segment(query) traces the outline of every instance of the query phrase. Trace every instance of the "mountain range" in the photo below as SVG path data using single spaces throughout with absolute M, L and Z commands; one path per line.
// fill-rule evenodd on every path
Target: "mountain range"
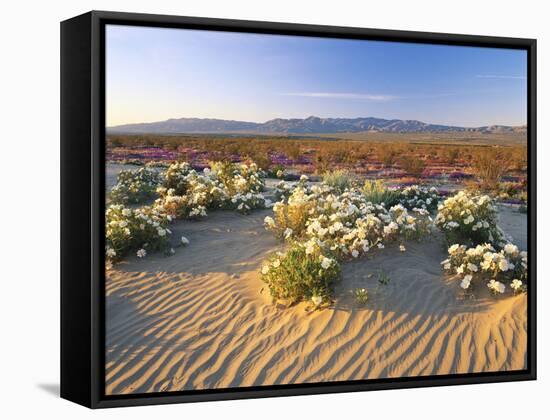
M 216 119 L 190 118 L 169 119 L 164 121 L 120 125 L 106 128 L 109 134 L 170 134 L 203 133 L 231 133 L 286 134 L 301 134 L 359 132 L 382 132 L 405 133 L 442 132 L 472 132 L 491 133 L 526 132 L 526 126 L 511 126 L 497 125 L 477 127 L 473 128 L 426 123 L 415 120 L 385 119 L 372 117 L 358 118 L 323 118 L 311 116 L 304 119 L 285 119 L 281 118 L 273 119 L 263 123 Z

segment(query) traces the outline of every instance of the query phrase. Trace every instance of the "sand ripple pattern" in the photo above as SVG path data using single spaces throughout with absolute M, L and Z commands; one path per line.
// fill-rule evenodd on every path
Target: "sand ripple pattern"
M 407 244 L 407 253 L 391 248 L 381 251 L 373 258 L 344 264 L 344 279 L 337 289 L 337 300 L 334 309 L 305 313 L 303 304 L 292 308 L 272 306 L 259 278 L 258 270 L 263 258 L 281 245 L 261 227 L 265 212 L 244 216 L 219 211 L 209 216 L 208 221 L 179 223 L 174 227 L 175 235 L 186 234 L 192 244 L 171 257 L 153 256 L 143 260 L 132 259 L 109 274 L 107 284 L 106 390 L 108 394 L 135 393 L 395 377 L 524 369 L 526 365 L 527 321 L 525 296 L 498 298 L 482 295 L 470 300 L 462 297 L 454 281 L 442 278 L 439 263 L 445 257 L 438 240 Z M 370 293 L 369 302 L 364 308 L 358 307 L 350 294 L 354 287 L 367 287 Z M 388 286 L 377 286 L 377 273 L 383 269 L 392 279 Z

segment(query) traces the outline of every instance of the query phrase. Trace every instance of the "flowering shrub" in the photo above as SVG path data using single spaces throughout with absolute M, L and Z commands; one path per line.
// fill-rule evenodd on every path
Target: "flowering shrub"
M 273 205 L 274 217 L 266 217 L 264 221 L 267 229 L 273 232 L 276 236 L 289 242 L 293 249 L 297 249 L 298 255 L 302 247 L 305 251 L 305 255 L 312 255 L 317 252 L 323 255 L 330 255 L 337 260 L 344 260 L 357 258 L 375 248 L 384 248 L 385 243 L 393 241 L 402 241 L 408 239 L 417 239 L 431 233 L 433 223 L 428 210 L 421 208 L 410 210 L 398 203 L 388 209 L 380 204 L 374 204 L 367 199 L 363 192 L 352 188 L 339 193 L 333 188 L 325 184 L 309 186 L 306 178 L 302 178 L 287 198 Z M 270 279 L 286 285 L 287 279 L 277 277 L 288 274 L 276 271 Z M 264 277 L 270 267 L 268 263 L 262 270 Z M 276 300 L 281 294 L 276 290 L 271 292 Z M 317 296 L 319 291 L 309 291 Z M 401 251 L 406 248 L 401 244 Z
M 355 190 L 347 191 L 336 196 L 330 187 L 323 185 L 309 188 L 296 187 L 286 202 L 277 202 L 274 206 L 274 218 L 266 217 L 265 222 L 267 229 L 272 231 L 280 238 L 302 240 L 318 239 L 324 246 L 340 257 L 356 258 L 375 246 L 382 246 L 384 241 L 390 241 L 398 239 L 417 239 L 431 231 L 431 218 L 426 210 L 416 209 L 409 213 L 405 207 L 399 204 L 387 210 L 384 206 L 367 202 L 362 194 Z
M 237 165 L 228 161 L 211 162 L 211 173 L 224 185 L 228 195 L 232 196 L 238 193 L 243 194 L 250 192 L 261 192 L 266 188 L 264 183 L 265 173 L 254 163 Z
M 121 259 L 129 252 L 139 250 L 152 250 L 167 249 L 169 245 L 168 237 L 172 232 L 166 227 L 171 220 L 170 216 L 158 212 L 153 208 L 149 207 L 145 207 L 138 209 L 131 209 L 127 208 L 122 205 L 110 205 L 106 211 L 106 256 L 109 261 L 113 262 Z M 144 252 L 140 252 L 141 256 L 145 256 Z
M 288 199 L 288 198 L 292 193 L 293 189 L 291 185 L 283 180 L 279 182 L 278 182 L 275 187 L 275 192 L 274 196 L 276 200 L 280 201 L 284 201 Z
M 157 212 L 167 215 L 174 219 L 195 219 L 207 216 L 206 205 L 210 203 L 201 194 L 175 195 L 173 189 L 168 190 L 159 190 L 161 194 L 161 198 L 157 199 L 154 204 L 154 207 Z
M 201 174 L 186 163 L 175 163 L 168 166 L 162 186 L 157 186 L 162 178 L 157 172 L 149 168 L 141 168 L 136 171 L 126 171 L 129 175 L 123 174 L 124 185 L 137 185 L 136 194 L 149 194 L 156 191 L 159 197 L 152 205 L 133 210 L 118 206 L 112 206 L 106 211 L 107 229 L 107 256 L 111 262 L 121 258 L 129 251 L 137 249 L 137 255 L 141 258 L 145 257 L 148 251 L 168 246 L 167 236 L 170 232 L 166 225 L 171 221 L 177 219 L 193 219 L 207 216 L 207 210 L 220 208 L 233 209 L 245 214 L 256 208 L 263 208 L 271 204 L 259 191 L 263 188 L 263 174 L 253 163 L 249 165 L 213 164 L 214 170 L 206 168 Z
M 176 162 L 169 166 L 166 172 L 163 186 L 168 190 L 171 189 L 173 190 L 173 195 L 185 195 L 189 188 L 189 175 L 196 175 L 196 173 L 188 163 L 184 162 Z
M 316 203 L 312 195 L 308 194 L 308 190 L 298 185 L 293 191 L 286 203 L 282 201 L 275 203 L 273 207 L 274 219 L 270 217 L 265 217 L 265 224 L 267 229 L 273 231 L 277 237 L 282 238 L 294 236 L 300 236 L 305 231 L 307 222 L 311 214 L 315 212 Z
M 503 246 L 504 234 L 497 224 L 497 212 L 490 197 L 486 195 L 473 195 L 464 191 L 460 191 L 455 195 L 446 199 L 443 203 L 438 206 L 439 211 L 434 222 L 443 232 L 447 239 L 448 243 L 459 243 L 471 245 L 476 245 L 485 243 L 489 243 L 495 246 Z
M 461 280 L 460 287 L 466 290 L 470 290 L 474 284 L 481 284 L 485 282 L 488 288 L 495 294 L 504 293 L 506 288 L 505 284 L 509 284 L 514 293 L 525 291 L 527 286 L 527 253 L 519 251 L 517 246 L 509 243 L 505 245 L 501 251 L 497 252 L 491 244 L 486 243 L 472 248 L 457 244 L 452 245 L 448 250 L 449 258 L 442 262 L 443 267 L 448 273 L 460 275 Z
M 385 240 L 398 240 L 403 239 L 407 240 L 414 239 L 419 239 L 424 236 L 430 234 L 432 229 L 432 219 L 427 210 L 419 208 L 414 208 L 411 214 L 403 205 L 399 204 L 390 208 L 388 215 L 379 216 L 388 223 L 384 228 Z
M 330 302 L 334 284 L 341 276 L 340 266 L 336 260 L 327 255 L 324 255 L 320 247 L 312 245 L 308 247 L 295 242 L 285 253 L 278 253 L 272 256 L 261 268 L 262 279 L 267 285 L 274 301 L 286 301 L 291 304 L 301 301 L 311 301 L 316 307 Z
M 316 240 L 321 242 L 323 246 L 328 248 L 340 258 L 357 258 L 368 251 L 375 246 L 382 245 L 382 240 L 384 233 L 384 226 L 382 221 L 378 217 L 373 214 L 368 214 L 356 218 L 353 223 L 347 221 L 335 212 L 336 217 L 327 216 L 323 214 L 316 218 L 309 221 L 306 234 L 309 240 Z
M 232 197 L 230 201 L 231 203 L 230 207 L 234 209 L 243 214 L 249 214 L 251 210 L 264 208 L 271 205 L 271 201 L 264 198 L 263 194 L 249 192 L 245 194 L 237 193 Z
M 207 216 L 207 210 L 219 208 L 234 209 L 245 214 L 256 208 L 263 208 L 270 203 L 258 192 L 264 187 L 262 173 L 254 164 L 237 166 L 230 162 L 216 162 L 211 164 L 213 169 L 205 168 L 201 175 L 185 163 L 176 163 L 170 166 L 167 171 L 164 186 L 157 190 L 161 198 L 155 202 L 155 209 L 179 219 L 189 219 Z
M 117 177 L 117 183 L 110 192 L 109 197 L 111 202 L 120 204 L 137 203 L 142 202 L 153 197 L 155 193 L 157 186 L 161 183 L 162 179 L 161 175 L 155 170 L 147 167 L 142 167 L 135 170 L 124 170 L 119 173 Z
M 431 213 L 435 212 L 437 210 L 439 201 L 439 193 L 435 187 L 428 188 L 416 185 L 406 187 L 400 190 L 400 195 L 399 202 L 408 209 L 411 210 L 416 208 L 420 208 L 426 210 Z

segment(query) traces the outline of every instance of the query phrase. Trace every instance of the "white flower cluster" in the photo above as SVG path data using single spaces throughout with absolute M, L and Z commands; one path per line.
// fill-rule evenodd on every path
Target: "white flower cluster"
M 207 168 L 200 174 L 194 170 L 186 163 L 175 163 L 168 168 L 166 176 L 165 186 L 157 190 L 161 198 L 156 201 L 155 205 L 160 211 L 164 210 L 168 214 L 176 218 L 198 218 L 207 216 L 207 210 L 221 208 L 234 209 L 242 213 L 248 213 L 253 209 L 266 207 L 269 203 L 260 192 L 264 186 L 261 172 L 255 164 L 245 165 L 240 165 L 213 163 L 211 170 Z
M 248 214 L 253 209 L 262 208 L 271 206 L 271 201 L 267 199 L 260 193 L 246 192 L 248 193 L 236 193 L 231 199 L 232 206 L 239 212 L 244 214 Z
M 489 289 L 496 294 L 504 293 L 506 288 L 505 283 L 509 284 L 514 293 L 525 291 L 528 277 L 527 252 L 520 252 L 517 246 L 510 243 L 506 244 L 501 251 L 497 252 L 491 244 L 486 243 L 472 248 L 457 244 L 452 245 L 448 250 L 449 257 L 441 263 L 444 269 L 451 274 L 458 275 L 461 280 L 460 287 L 466 290 L 471 289 L 473 283 L 480 283 L 485 281 Z
M 269 286 L 274 299 L 291 296 L 297 296 L 301 299 L 311 299 L 317 308 L 319 302 L 326 302 L 330 300 L 330 284 L 341 270 L 339 260 L 358 258 L 372 249 L 384 248 L 384 244 L 391 241 L 401 241 L 405 239 L 416 239 L 431 233 L 432 223 L 428 210 L 419 208 L 410 211 L 401 204 L 394 205 L 388 209 L 382 204 L 372 204 L 361 190 L 351 188 L 339 193 L 332 187 L 322 183 L 318 185 L 308 185 L 306 177 L 302 177 L 287 197 L 273 205 L 274 217 L 267 216 L 264 221 L 266 228 L 291 244 L 287 253 L 274 255 L 262 268 L 262 277 Z M 404 253 L 405 247 L 401 243 L 400 250 Z
M 106 227 L 105 231 L 106 235 L 106 256 L 109 261 L 115 261 L 121 259 L 130 251 L 138 249 L 143 251 L 138 254 L 139 257 L 145 257 L 147 249 L 154 250 L 160 249 L 168 247 L 168 237 L 171 233 L 167 226 L 172 217 L 157 211 L 151 207 L 145 207 L 138 209 L 131 209 L 127 208 L 122 205 L 110 205 L 106 211 Z
M 502 246 L 505 236 L 497 224 L 498 221 L 497 212 L 490 197 L 486 195 L 473 195 L 464 191 L 461 191 L 453 196 L 446 199 L 443 203 L 438 206 L 438 213 L 435 219 L 435 224 L 440 228 L 447 238 L 448 243 L 464 243 L 470 245 L 475 245 L 484 243 L 488 243 L 498 246 Z
M 143 167 L 135 170 L 124 170 L 119 173 L 117 177 L 117 183 L 111 190 L 109 194 L 109 198 L 112 203 L 124 204 L 133 203 L 138 203 L 153 197 L 157 187 L 162 181 L 162 175 L 157 171 L 148 167 Z
M 106 257 L 112 261 L 118 260 L 131 250 L 137 250 L 137 257 L 144 258 L 149 250 L 168 247 L 167 235 L 171 234 L 166 225 L 176 219 L 193 219 L 207 216 L 207 210 L 219 208 L 234 209 L 242 213 L 247 213 L 256 208 L 265 208 L 271 204 L 260 192 L 263 187 L 263 172 L 259 170 L 256 165 L 212 164 L 212 170 L 206 169 L 200 174 L 184 162 L 171 164 L 167 169 L 162 187 L 156 182 L 147 182 L 147 186 L 154 187 L 159 197 L 152 205 L 133 210 L 125 208 L 120 205 L 111 205 L 106 212 L 106 232 L 107 242 Z M 154 173 L 160 177 L 156 171 L 148 168 L 141 168 L 131 173 L 144 178 Z M 123 175 L 124 180 L 129 175 Z
M 417 208 L 425 210 L 431 213 L 435 211 L 438 207 L 440 196 L 438 190 L 434 187 L 431 188 L 415 185 L 403 188 L 399 191 L 401 196 L 399 200 L 402 205 L 411 210 Z
M 399 204 L 392 207 L 388 210 L 382 205 L 369 203 L 359 190 L 348 190 L 341 194 L 335 194 L 332 188 L 322 184 L 308 188 L 301 186 L 296 187 L 286 202 L 281 201 L 274 204 L 274 218 L 266 217 L 265 226 L 279 237 L 289 240 L 306 242 L 313 241 L 341 258 L 356 258 L 374 248 L 383 248 L 385 242 L 391 241 L 417 238 L 430 233 L 432 221 L 427 210 L 415 209 L 409 212 L 405 207 Z
M 265 187 L 264 179 L 266 175 L 255 163 L 245 164 L 234 164 L 230 162 L 212 162 L 211 169 L 208 174 L 211 178 L 219 180 L 224 186 L 227 191 L 227 194 L 231 197 L 237 193 L 244 194 L 251 192 L 257 193 L 263 191 Z
M 292 192 L 293 188 L 291 184 L 283 180 L 279 182 L 278 182 L 275 187 L 275 199 L 278 200 L 287 200 Z

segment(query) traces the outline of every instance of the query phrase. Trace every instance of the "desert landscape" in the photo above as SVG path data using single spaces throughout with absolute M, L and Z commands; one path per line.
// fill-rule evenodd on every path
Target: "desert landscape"
M 109 25 L 106 29 L 105 202 L 105 395 L 121 395 L 347 381 L 521 371 L 528 368 L 529 226 L 527 59 L 526 50 L 421 43 Z
M 464 190 L 473 201 L 486 196 L 496 212 L 473 214 L 503 230 L 501 239 L 518 247 L 507 259 L 525 259 L 518 253 L 527 249 L 525 148 L 519 135 L 507 146 L 461 144 L 418 144 L 412 134 L 409 142 L 380 143 L 357 140 L 326 140 L 252 139 L 118 135 L 109 140 L 107 172 L 107 200 L 125 203 L 123 207 L 133 212 L 148 207 L 172 216 L 170 222 L 161 222 L 169 242 L 156 248 L 154 234 L 147 246 L 135 245 L 121 259 L 114 255 L 106 279 L 107 332 L 106 343 L 106 390 L 108 394 L 138 393 L 445 374 L 518 370 L 526 368 L 527 325 L 525 269 L 483 274 L 482 267 L 462 273 L 443 269 L 451 244 L 436 218 L 446 200 Z M 365 229 L 369 249 L 348 242 L 349 254 L 318 248 L 310 254 L 329 253 L 340 268 L 327 290 L 295 292 L 291 286 L 275 299 L 263 271 L 267 263 L 311 236 L 284 235 L 290 225 L 297 231 L 299 222 L 277 217 L 277 203 L 296 213 L 302 204 L 295 199 L 304 193 L 321 201 L 334 197 L 348 207 L 391 200 L 413 215 L 418 235 L 409 236 L 402 228 L 388 236 L 382 232 L 395 221 L 380 217 L 381 233 L 376 226 Z M 193 204 L 197 208 L 208 201 L 205 212 L 192 215 L 193 205 L 172 201 L 162 185 L 174 187 L 174 179 L 186 185 L 185 197 L 206 190 L 199 184 L 223 178 L 220 161 L 240 178 L 243 164 L 248 185 L 240 196 L 253 192 L 254 197 L 222 206 L 203 196 Z M 158 175 L 148 195 L 143 196 L 143 170 Z M 492 168 L 501 159 L 496 184 L 483 170 L 484 163 Z M 271 162 L 259 169 L 248 153 L 264 154 Z M 418 159 L 423 170 L 408 170 L 406 159 Z M 486 286 L 493 277 L 506 288 L 503 292 Z M 330 171 L 319 165 L 317 155 L 328 156 Z M 512 289 L 510 275 L 522 278 L 519 290 Z M 402 194 L 411 190 L 411 203 L 390 194 Z M 467 275 L 475 276 L 466 289 L 460 284 Z M 318 214 L 338 214 L 340 210 L 320 209 Z M 350 202 L 341 197 L 351 192 L 358 195 Z M 305 215 L 304 228 L 315 218 Z M 198 148 L 211 141 L 210 150 Z M 353 219 L 354 228 L 364 216 Z M 341 241 L 345 234 L 328 239 Z M 427 213 L 413 212 L 417 206 Z

